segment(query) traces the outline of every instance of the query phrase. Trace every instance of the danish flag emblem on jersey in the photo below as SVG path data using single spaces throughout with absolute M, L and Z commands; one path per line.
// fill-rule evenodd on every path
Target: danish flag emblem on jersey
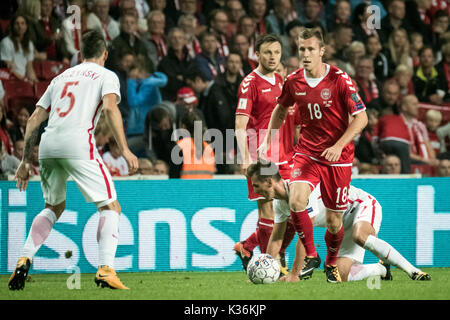
M 322 90 L 320 94 L 322 99 L 325 100 L 329 100 L 331 96 L 331 92 L 330 89 L 326 88 L 322 89 Z

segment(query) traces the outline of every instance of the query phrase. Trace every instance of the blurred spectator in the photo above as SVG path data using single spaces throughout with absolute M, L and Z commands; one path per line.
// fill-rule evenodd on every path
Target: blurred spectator
M 442 120 L 442 116 L 441 112 L 436 110 L 431 109 L 427 111 L 426 116 L 425 122 L 429 137 L 431 145 L 436 155 L 438 155 L 441 151 L 441 142 L 436 132 L 440 125 Z
M 446 81 L 447 86 L 445 90 L 446 90 L 446 94 L 444 97 L 444 101 L 447 102 L 450 100 L 450 94 L 449 96 L 450 90 L 450 41 L 442 46 L 442 61 L 438 64 L 436 66 L 437 73 L 443 75 Z
M 367 105 L 367 109 L 375 109 L 379 112 L 380 116 L 388 114 L 393 114 L 391 113 L 398 114 L 399 112 L 399 108 L 398 104 L 399 98 L 399 86 L 397 82 L 392 80 L 389 80 L 384 82 L 381 94 L 381 96 L 373 100 Z
M 199 69 L 205 76 L 209 81 L 213 80 L 220 74 L 224 72 L 225 68 L 225 61 L 224 57 L 220 55 L 218 49 L 217 40 L 214 34 L 210 32 L 206 31 L 200 35 L 200 40 L 202 52 L 197 55 L 194 60 Z
M 280 61 L 279 65 L 278 66 L 275 71 L 277 73 L 281 75 L 283 79 L 287 79 L 286 78 L 288 74 L 287 75 L 287 70 L 285 65 L 283 61 Z
M 381 172 L 379 173 L 386 174 L 396 174 L 407 173 L 402 171 L 402 169 L 401 162 L 399 157 L 393 154 L 387 154 L 382 160 L 382 165 Z
M 129 110 L 130 110 L 128 102 L 128 89 L 127 91 L 128 85 L 128 74 L 130 71 L 130 69 L 134 63 L 135 58 L 134 53 L 131 49 L 127 48 L 123 48 L 117 55 L 118 62 L 116 66 L 113 70 L 117 75 L 119 79 L 121 99 L 118 105 L 120 111 L 123 119 L 124 124 L 126 124 L 126 121 L 129 116 Z
M 186 47 L 186 36 L 183 30 L 179 28 L 172 28 L 167 36 L 168 44 L 168 55 L 162 59 L 158 65 L 158 70 L 168 76 L 168 80 L 167 85 L 161 89 L 162 98 L 165 100 L 174 101 L 178 90 L 185 85 L 184 74 L 186 71 L 192 60 L 188 53 L 188 49 Z
M 137 173 L 141 175 L 152 175 L 154 170 L 152 162 L 149 159 L 145 158 L 138 158 L 138 162 L 139 166 Z
M 112 139 L 112 133 L 105 119 L 105 117 L 103 113 L 102 113 L 97 123 L 94 134 L 95 141 L 97 150 L 100 156 L 104 155 L 103 154 L 105 145 L 109 142 L 110 139 Z
M 412 59 L 413 67 L 417 67 L 420 63 L 419 52 L 422 48 L 424 46 L 422 34 L 415 32 L 410 35 L 411 42 L 410 40 L 410 55 Z
M 448 159 L 441 159 L 439 162 L 437 169 L 438 178 L 439 177 L 450 177 L 450 160 Z
M 336 53 L 335 45 L 336 47 L 334 36 L 332 32 L 328 32 L 324 37 L 324 39 L 325 51 L 323 57 L 322 56 L 324 62 L 327 63 L 328 63 L 329 60 L 333 60 Z
M 162 160 L 156 160 L 154 163 L 153 170 L 153 174 L 156 175 L 168 175 L 169 173 L 169 168 L 168 163 Z
M 149 44 L 148 43 L 152 44 L 155 49 L 156 47 L 156 62 L 153 55 L 152 60 L 154 67 L 166 56 L 168 52 L 167 45 L 165 37 L 165 16 L 163 12 L 158 10 L 150 12 L 147 17 L 148 30 L 145 34 L 144 38 L 147 45 L 148 50 L 153 50 L 153 48 L 149 48 Z
M 374 35 L 371 35 L 367 37 L 365 45 L 366 49 L 366 54 L 370 56 L 373 60 L 374 72 L 375 77 L 380 81 L 384 81 L 390 74 L 389 65 L 386 55 L 382 51 L 382 47 L 380 42 L 378 36 Z
M 174 104 L 167 101 L 164 101 L 148 112 L 145 118 L 145 127 L 144 140 L 146 147 L 146 157 L 153 161 L 157 159 L 161 159 L 168 163 L 170 162 L 172 149 L 175 144 L 171 139 L 172 133 L 175 128 L 176 108 Z
M 118 22 L 109 16 L 110 0 L 95 0 L 93 8 L 93 12 L 88 15 L 87 20 L 87 29 L 98 29 L 103 35 L 108 45 L 111 44 L 112 40 L 117 37 L 120 33 L 120 27 Z
M 117 20 L 121 19 L 119 18 L 125 15 L 130 14 L 134 16 L 135 16 L 137 20 L 139 16 L 139 14 L 136 8 L 136 0 L 118 0 L 118 5 L 116 6 L 111 6 L 110 12 L 112 17 Z
M 14 122 L 13 126 L 8 129 L 8 132 L 13 143 L 14 143 L 18 140 L 24 140 L 25 131 L 27 123 L 28 120 L 30 116 L 30 112 L 28 108 L 24 106 L 18 110 L 18 111 L 14 120 Z
M 299 20 L 294 20 L 287 24 L 286 29 L 286 35 L 280 37 L 282 45 L 282 59 L 286 59 L 292 56 L 298 56 L 298 50 L 297 41 L 302 29 L 304 28 Z M 257 60 L 256 54 L 253 59 Z
M 428 46 L 424 46 L 419 53 L 420 60 L 420 64 L 415 70 L 413 78 L 415 92 L 420 102 L 427 102 L 438 105 L 441 105 L 448 91 L 448 85 L 445 76 L 439 73 L 435 67 L 434 68 L 435 58 L 434 53 L 432 48 Z
M 322 0 L 303 0 L 298 2 L 298 9 L 299 15 L 298 19 L 303 25 L 308 24 L 319 24 L 323 30 L 326 30 L 326 24 L 324 10 L 324 5 Z
M 228 17 L 225 11 L 221 9 L 216 9 L 210 12 L 209 19 L 209 31 L 215 35 L 217 40 L 217 48 L 219 55 L 225 57 L 229 55 L 230 49 L 230 40 L 227 34 L 228 30 Z
M 450 150 L 450 122 L 445 125 L 440 127 L 436 130 L 436 133 L 440 140 L 441 153 L 448 153 Z
M 374 135 L 375 137 L 378 123 L 378 112 L 372 108 L 367 111 L 368 120 L 368 124 L 364 130 L 361 133 L 355 145 L 355 156 L 359 159 L 360 163 L 366 163 L 377 164 L 379 163 L 377 149 L 376 151 Z
M 293 20 L 297 19 L 297 12 L 295 6 L 294 1 L 290 0 L 275 0 L 273 3 L 273 10 L 271 10 L 270 14 L 266 17 L 266 21 L 267 33 L 274 33 L 278 35 L 284 35 L 286 32 L 286 25 Z
M 232 39 L 232 36 L 238 32 L 238 23 L 241 17 L 245 15 L 245 11 L 243 8 L 242 3 L 238 0 L 229 0 L 227 1 L 226 2 L 226 10 L 228 14 L 229 23 L 228 24 L 228 37 Z
M 380 173 L 377 167 L 377 166 L 367 163 L 361 163 L 360 165 L 358 174 L 361 175 L 372 175 Z
M 102 156 L 102 158 L 109 171 L 112 176 L 128 176 L 128 166 L 126 161 L 124 157 L 122 156 L 117 143 L 114 138 L 111 138 L 108 143 L 109 147 L 109 151 L 105 152 Z
M 165 28 L 166 32 L 176 26 L 175 22 L 173 19 L 173 15 L 168 14 L 168 12 L 166 12 L 167 4 L 167 0 L 148 0 L 150 11 L 157 11 L 155 10 L 161 11 L 165 13 Z
M 428 42 L 432 47 L 435 52 L 438 52 L 442 45 L 443 44 L 441 38 L 444 34 L 444 33 L 448 31 L 449 23 L 449 15 L 446 11 L 442 10 L 437 10 L 432 19 L 431 34 L 429 37 L 430 40 Z
M 145 147 L 143 137 L 145 129 L 145 118 L 146 114 L 162 101 L 160 90 L 160 88 L 165 86 L 167 83 L 167 76 L 161 72 L 157 72 L 150 74 L 149 70 L 144 61 L 137 59 L 134 64 L 130 69 L 128 84 L 128 103 L 130 108 L 130 112 L 127 121 L 127 141 L 132 152 L 140 156 L 144 155 Z
M 71 57 L 65 46 L 65 44 L 61 30 L 62 26 L 60 21 L 52 14 L 53 8 L 53 4 L 52 0 L 41 0 L 40 15 L 36 22 L 30 25 L 31 29 L 33 30 L 32 39 L 38 53 L 40 53 L 41 58 L 45 60 L 53 60 L 62 61 L 68 65 Z
M 327 29 L 330 33 L 337 25 L 343 24 L 346 25 L 350 25 L 351 10 L 351 6 L 349 0 L 337 0 L 336 2 L 335 9 L 331 11 L 331 13 L 328 18 L 327 21 Z
M 214 152 L 210 145 L 202 139 L 205 126 L 201 125 L 202 129 L 201 138 L 195 137 L 194 134 L 194 128 L 198 122 L 202 123 L 201 119 L 194 113 L 189 112 L 184 114 L 181 119 L 180 128 L 186 130 L 190 135 L 186 137 L 182 135 L 178 141 L 172 152 L 173 156 L 170 163 L 169 176 L 170 178 L 193 179 L 212 179 L 215 172 L 215 157 Z
M 388 60 L 389 70 L 389 74 L 393 74 L 394 71 L 399 64 L 404 64 L 408 66 L 413 67 L 413 63 L 412 59 L 410 55 L 410 46 L 406 31 L 405 29 L 401 28 L 394 30 L 389 36 L 388 44 L 386 52 L 386 56 Z
M 34 47 L 30 37 L 30 32 L 26 18 L 21 15 L 15 15 L 10 22 L 10 29 L 8 35 L 0 41 L 0 54 L 1 60 L 5 62 L 10 73 L 20 80 L 25 80 L 34 83 L 38 81 L 33 67 L 34 53 Z
M 33 149 L 33 153 L 32 157 L 31 168 L 32 175 L 37 176 L 41 175 L 40 174 L 39 159 L 39 147 L 37 144 Z
M 137 20 L 136 16 L 132 14 L 126 13 L 120 17 L 119 24 L 120 22 L 120 33 L 112 42 L 110 50 L 110 56 L 107 62 L 107 67 L 108 67 L 114 70 L 117 69 L 118 62 L 120 54 L 126 49 L 132 52 L 134 56 L 138 57 L 139 56 L 145 57 L 145 58 L 150 65 L 150 70 L 153 71 L 154 69 L 154 65 L 149 57 L 152 53 L 149 49 L 148 51 L 145 43 L 137 36 Z
M 300 68 L 300 61 L 298 57 L 296 56 L 292 56 L 286 60 L 286 71 L 287 75 L 288 75 Z
M 14 144 L 13 156 L 17 158 L 18 160 L 22 160 L 23 156 L 24 148 L 24 140 L 16 140 L 16 141 Z
M 249 58 L 249 42 L 247 38 L 247 37 L 242 34 L 237 34 L 234 36 L 233 43 L 233 49 L 237 51 L 240 55 L 242 60 L 242 70 L 241 75 L 244 76 L 248 74 L 254 70 L 256 68 L 258 63 L 254 60 Z
M 178 22 L 178 18 L 182 15 L 186 14 L 193 15 L 196 19 L 196 26 L 195 33 L 197 36 L 203 32 L 207 29 L 206 22 L 207 22 L 205 17 L 202 13 L 197 10 L 197 2 L 199 1 L 193 0 L 178 0 L 179 6 L 179 8 L 178 15 L 176 19 Z
M 249 46 L 248 53 L 248 58 L 249 58 L 256 61 L 257 60 L 256 55 L 254 49 L 254 47 L 256 39 L 256 24 L 252 17 L 248 16 L 244 16 L 239 20 L 238 29 L 238 33 L 243 35 L 247 38 Z
M 81 62 L 80 52 L 81 48 L 81 43 L 82 35 L 87 29 L 87 19 L 85 1 L 83 0 L 70 0 L 68 4 L 78 6 L 80 9 L 80 19 L 76 19 L 71 15 L 64 19 L 62 23 L 62 27 L 64 43 L 70 57 L 71 65 L 74 65 Z
M 267 33 L 266 26 L 265 18 L 267 7 L 266 0 L 249 0 L 248 5 L 248 13 L 251 18 L 252 18 L 256 25 L 256 36 L 259 35 L 263 35 Z
M 368 20 L 372 15 L 372 11 L 368 10 L 369 4 L 366 2 L 362 2 L 355 7 L 353 14 L 352 26 L 353 34 L 353 40 L 362 42 L 366 43 L 368 36 L 374 36 L 378 38 L 379 36 L 376 28 L 369 28 L 373 26 L 371 26 Z
M 195 58 L 195 56 L 201 52 L 201 46 L 199 41 L 196 35 L 196 19 L 193 15 L 185 14 L 179 17 L 178 26 L 184 31 L 186 39 L 186 45 L 190 58 Z
M 373 63 L 373 59 L 369 56 L 363 56 L 357 61 L 356 66 L 356 72 L 354 78 L 359 89 L 358 93 L 363 101 L 366 105 L 373 100 L 378 98 L 379 94 L 380 86 L 379 82 L 376 79 L 373 74 L 374 70 Z
M 185 75 L 185 79 L 186 83 L 195 93 L 199 99 L 199 103 L 198 108 L 203 111 L 207 109 L 207 98 L 209 94 L 210 89 L 214 82 L 209 80 L 199 69 L 194 66 L 186 71 Z
M 401 115 L 409 130 L 410 142 L 410 156 L 412 163 L 424 163 L 430 165 L 437 165 L 436 156 L 432 147 L 425 124 L 417 119 L 419 114 L 418 107 L 419 102 L 416 96 L 412 95 L 408 95 L 403 98 L 401 106 Z
M 6 178 L 6 180 L 9 175 L 15 175 L 15 173 L 21 161 L 14 156 L 7 153 L 1 139 L 0 141 L 0 156 L 1 174 Z
M 194 92 L 191 88 L 187 87 L 183 87 L 178 90 L 177 95 L 177 99 L 175 103 L 176 111 L 176 118 L 175 122 L 178 128 L 181 119 L 185 113 L 189 112 L 193 112 L 197 114 L 200 119 L 205 122 L 205 118 L 203 112 L 197 108 L 198 104 L 198 100 Z
M 400 101 L 404 95 L 405 96 L 409 94 L 414 94 L 414 84 L 412 80 L 413 73 L 413 69 L 407 65 L 401 64 L 399 65 L 398 65 L 394 73 L 394 78 L 397 83 L 398 83 L 400 92 L 399 99 Z
M 387 44 L 389 37 L 395 29 L 402 28 L 409 32 L 412 32 L 412 29 L 409 24 L 405 16 L 406 13 L 404 0 L 390 0 L 387 5 L 387 15 L 380 21 L 381 28 L 378 33 L 380 36 L 381 42 L 383 46 Z
M 353 78 L 356 77 L 356 66 L 359 59 L 365 55 L 365 47 L 363 43 L 358 41 L 353 41 L 345 50 L 344 52 L 345 60 L 348 63 L 343 64 L 341 69 L 344 71 Z M 372 73 L 373 71 L 373 61 L 372 63 Z M 370 73 L 369 75 L 366 76 L 370 76 Z
M 13 144 L 8 132 L 7 128 L 7 124 L 6 111 L 3 105 L 1 103 L 0 106 L 0 139 L 5 149 L 8 154 L 12 154 L 13 150 Z
M 345 49 L 352 43 L 352 28 L 346 25 L 338 25 L 333 32 L 334 37 L 335 41 L 335 46 L 336 52 L 335 57 L 340 60 L 345 61 L 346 61 L 346 59 L 344 53 Z

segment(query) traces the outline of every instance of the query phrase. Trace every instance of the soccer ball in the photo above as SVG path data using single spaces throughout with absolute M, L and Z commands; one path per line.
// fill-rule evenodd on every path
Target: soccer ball
M 254 255 L 250 261 L 247 268 L 247 274 L 251 282 L 255 284 L 268 284 L 273 283 L 277 281 L 280 275 L 280 266 L 277 260 L 273 258 L 268 254 L 261 254 L 259 255 Z

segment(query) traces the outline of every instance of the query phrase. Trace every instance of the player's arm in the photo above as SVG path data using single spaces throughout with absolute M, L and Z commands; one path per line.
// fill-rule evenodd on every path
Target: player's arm
M 252 160 L 249 152 L 247 140 L 247 126 L 249 119 L 248 115 L 236 114 L 235 124 L 235 128 L 236 138 L 239 150 L 241 157 L 242 164 L 245 169 L 251 164 Z
M 48 119 L 49 115 L 47 111 L 43 107 L 37 106 L 33 113 L 30 117 L 27 122 L 24 139 L 24 148 L 23 157 L 21 162 L 16 172 L 15 177 L 17 181 L 17 187 L 22 191 L 26 190 L 30 174 L 31 165 L 33 160 L 34 147 L 35 147 L 39 139 L 39 131 L 41 123 Z
M 105 115 L 105 119 L 107 123 L 110 128 L 119 148 L 120 152 L 127 162 L 129 169 L 130 174 L 134 173 L 138 167 L 138 161 L 136 156 L 129 150 L 125 135 L 123 126 L 123 122 L 121 114 L 116 102 L 116 94 L 110 93 L 103 96 L 103 111 Z
M 271 255 L 272 257 L 276 257 L 278 254 L 282 245 L 283 240 L 286 228 L 287 221 L 282 221 L 284 222 L 274 223 L 274 224 L 272 232 L 268 242 L 267 249 L 267 253 Z
M 288 110 L 289 109 L 279 104 L 277 104 L 273 111 L 270 119 L 269 124 L 265 138 L 263 142 L 258 149 L 260 158 L 266 158 L 266 155 L 270 147 L 272 136 L 272 130 L 278 130 L 283 123 L 286 117 Z
M 331 147 L 326 149 L 322 154 L 328 161 L 333 162 L 338 161 L 341 155 L 343 148 L 348 144 L 353 141 L 354 138 L 367 126 L 368 122 L 368 118 L 365 109 L 355 115 L 353 119 L 348 127 L 344 133 L 336 143 Z

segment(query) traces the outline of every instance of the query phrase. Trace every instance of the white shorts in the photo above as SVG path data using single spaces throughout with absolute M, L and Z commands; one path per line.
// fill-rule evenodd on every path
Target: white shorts
M 382 209 L 380 204 L 374 198 L 370 197 L 371 198 L 359 203 L 352 203 L 353 208 L 343 216 L 344 232 L 345 230 L 344 237 L 337 257 L 346 257 L 362 264 L 364 259 L 365 249 L 356 244 L 353 240 L 353 225 L 361 221 L 365 221 L 371 224 L 375 231 L 375 235 L 377 235 L 381 226 L 382 216 Z
M 98 207 L 106 205 L 117 199 L 114 185 L 108 169 L 101 159 L 87 160 L 53 158 L 39 159 L 40 167 L 41 185 L 44 198 L 46 202 L 51 205 L 57 205 L 66 200 L 66 181 L 69 176 L 74 180 L 83 196 L 87 202 L 95 202 Z

